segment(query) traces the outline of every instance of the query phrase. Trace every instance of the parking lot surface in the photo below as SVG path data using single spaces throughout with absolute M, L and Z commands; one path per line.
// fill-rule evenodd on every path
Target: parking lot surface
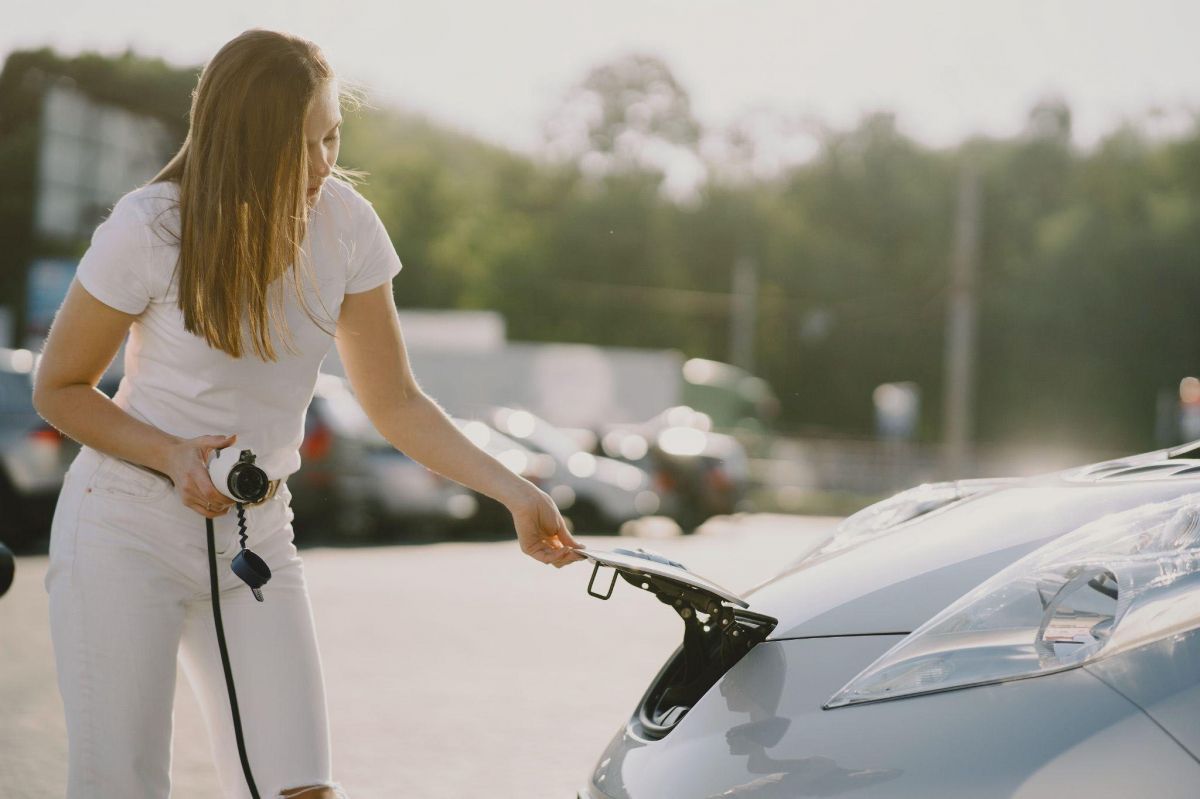
M 573 799 L 610 737 L 620 728 L 654 674 L 682 639 L 681 621 L 652 596 L 619 579 L 611 599 L 602 602 L 585 592 L 592 568 L 585 560 L 557 570 L 523 555 L 513 540 L 342 548 L 302 548 L 326 677 L 335 774 L 355 799 L 378 797 L 462 798 L 469 796 Z M 43 580 L 46 557 L 19 557 L 15 585 L 0 603 L 0 795 L 16 799 L 61 797 L 65 791 L 66 735 L 55 677 Z M 837 520 L 761 514 L 712 519 L 693 536 L 657 537 L 649 525 L 642 536 L 579 536 L 589 550 L 647 546 L 736 592 L 746 591 L 810 545 Z M 220 795 L 202 717 L 184 673 L 177 671 L 172 799 L 207 799 Z

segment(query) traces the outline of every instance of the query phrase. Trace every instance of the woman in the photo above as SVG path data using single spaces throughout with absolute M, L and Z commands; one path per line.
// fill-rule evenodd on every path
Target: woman
M 511 510 L 523 553 L 557 567 L 583 558 L 550 497 L 471 443 L 417 385 L 408 367 L 390 283 L 402 265 L 378 216 L 337 165 L 341 101 L 351 98 L 314 44 L 291 35 L 254 28 L 226 44 L 203 70 L 193 100 L 189 133 L 179 152 L 150 183 L 123 196 L 95 233 L 47 339 L 36 377 L 35 407 L 50 423 L 83 445 L 65 478 L 52 525 L 49 567 L 45 578 L 57 673 L 68 729 L 68 797 L 167 797 L 177 655 L 202 705 L 223 792 L 230 797 L 247 795 L 212 614 L 204 518 L 215 521 L 222 613 L 249 763 L 261 796 L 345 797 L 332 775 L 323 678 L 302 564 L 293 543 L 287 475 L 299 468 L 304 417 L 320 366 L 334 340 L 361 406 L 386 440 L 431 469 L 503 502 Z M 232 501 L 214 488 L 205 465 L 211 451 L 229 446 L 251 449 L 272 482 L 267 498 L 245 507 L 249 547 L 267 562 L 273 574 L 260 604 L 228 566 L 240 543 Z M 124 378 L 112 401 L 94 388 L 129 331 Z M 313 317 L 313 305 L 329 313 L 328 328 Z

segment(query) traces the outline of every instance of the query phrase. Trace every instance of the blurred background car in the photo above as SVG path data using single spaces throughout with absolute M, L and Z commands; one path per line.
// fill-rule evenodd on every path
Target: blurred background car
M 298 524 L 308 537 L 326 532 L 335 539 L 363 539 L 381 535 L 406 539 L 440 538 L 450 533 L 454 525 L 473 518 L 480 506 L 472 491 L 422 466 L 397 449 L 378 432 L 355 397 L 347 379 L 321 373 L 305 420 L 305 438 L 301 448 L 302 467 L 289 477 Z
M 40 354 L 20 349 L 0 348 L 0 508 L 4 515 L 3 530 L 10 545 L 20 551 L 46 546 L 54 510 L 65 473 L 80 450 L 79 443 L 59 431 L 43 419 L 33 406 L 32 395 L 35 375 Z M 111 398 L 119 387 L 122 369 L 116 365 L 102 376 L 97 388 Z
M 586 451 L 577 439 L 526 409 L 492 406 L 482 412 L 495 429 L 507 434 L 534 451 L 552 457 L 554 483 L 549 491 L 563 515 L 569 517 L 577 530 L 590 532 L 617 532 L 623 523 L 659 512 L 663 505 L 662 498 L 655 488 L 649 473 L 634 464 Z
M 676 406 L 665 410 L 645 423 L 601 425 L 597 438 L 597 449 L 609 457 L 622 459 L 643 468 L 651 477 L 654 490 L 670 500 L 665 502 L 663 514 L 672 517 L 685 532 L 691 532 L 713 515 L 736 513 L 753 509 L 747 488 L 749 479 L 748 459 L 744 448 L 735 436 L 711 431 L 711 421 L 706 415 L 687 406 Z
M 396 449 L 378 433 L 353 395 L 348 380 L 321 373 L 306 417 L 301 468 L 288 478 L 297 515 L 298 540 L 346 541 L 367 540 L 377 535 L 424 540 L 446 536 L 454 525 L 472 518 L 480 506 L 474 492 L 431 471 Z M 47 424 L 32 405 L 33 384 L 39 353 L 0 347 L 0 509 L 5 509 L 4 533 L 8 544 L 21 551 L 46 547 L 50 525 L 63 477 L 81 448 L 79 443 Z M 114 398 L 123 375 L 123 359 L 119 353 L 96 387 L 107 396 Z
M 79 446 L 46 422 L 36 411 L 31 400 L 36 357 L 29 350 L 0 349 L 0 508 L 3 512 L 3 535 L 9 546 L 20 549 L 37 542 L 47 534 L 63 476 Z
M 473 443 L 498 460 L 508 468 L 550 494 L 555 484 L 553 462 L 550 456 L 536 452 L 497 430 L 483 420 L 451 416 L 451 420 Z M 464 520 L 454 526 L 455 537 L 505 537 L 516 535 L 511 511 L 500 502 L 484 494 L 472 491 L 478 503 L 478 511 L 473 518 Z

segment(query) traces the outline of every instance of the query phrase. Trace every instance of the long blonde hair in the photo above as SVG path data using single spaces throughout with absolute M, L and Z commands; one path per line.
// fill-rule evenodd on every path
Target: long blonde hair
M 273 310 L 268 297 L 270 285 L 288 270 L 306 316 L 319 326 L 306 301 L 298 273 L 307 227 L 307 192 L 310 181 L 304 126 L 310 104 L 330 80 L 336 83 L 340 105 L 355 108 L 363 104 L 355 88 L 337 78 L 316 44 L 291 34 L 254 27 L 225 44 L 202 70 L 192 101 L 188 135 L 178 152 L 149 183 L 170 181 L 179 185 L 179 303 L 186 330 L 237 359 L 246 352 L 242 322 L 248 322 L 252 349 L 261 360 L 277 360 L 270 333 L 271 324 L 277 321 L 292 342 L 279 293 Z M 367 173 L 332 166 L 332 174 L 352 184 Z

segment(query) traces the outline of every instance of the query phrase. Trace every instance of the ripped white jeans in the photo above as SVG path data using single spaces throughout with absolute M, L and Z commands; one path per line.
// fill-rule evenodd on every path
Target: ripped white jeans
M 205 518 L 184 505 L 169 479 L 84 446 L 66 474 L 52 522 L 48 570 L 45 579 L 57 679 L 64 707 L 68 737 L 68 799 L 165 799 L 169 796 L 176 666 L 178 658 L 201 706 L 223 795 L 229 799 L 250 797 L 239 756 L 212 611 Z M 236 507 L 213 520 L 223 624 L 249 763 L 260 797 L 276 797 L 306 786 L 328 786 L 344 797 L 344 789 L 333 778 L 323 675 L 303 566 L 293 542 L 291 495 L 284 481 L 270 501 L 245 508 L 249 548 L 265 560 L 272 571 L 260 604 L 229 565 L 240 548 Z

